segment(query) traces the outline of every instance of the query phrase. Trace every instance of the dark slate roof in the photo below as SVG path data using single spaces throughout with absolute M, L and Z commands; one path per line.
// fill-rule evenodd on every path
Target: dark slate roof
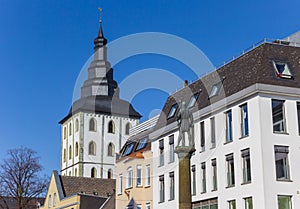
M 10 209 L 19 209 L 18 206 L 18 204 L 15 198 L 11 197 L 5 197 L 1 196 L 0 199 L 0 208 L 6 208 L 8 207 Z M 26 209 L 37 209 L 38 204 L 43 205 L 45 200 L 45 198 L 32 198 L 27 205 Z M 7 207 L 6 205 L 7 203 Z
M 284 86 L 300 88 L 300 68 L 299 64 L 300 56 L 300 47 L 297 47 L 274 43 L 264 43 L 215 71 L 200 79 L 170 96 L 168 98 L 164 106 L 154 130 L 157 130 L 176 121 L 176 115 L 178 112 L 178 108 L 174 117 L 167 119 L 167 116 L 173 104 L 183 101 L 187 104 L 193 94 L 200 91 L 201 92 L 199 96 L 196 105 L 190 111 L 195 112 L 216 102 L 224 98 L 234 94 L 256 83 Z M 293 76 L 293 79 L 284 79 L 277 76 L 272 62 L 273 60 L 287 63 Z M 219 94 L 211 98 L 208 97 L 212 89 L 212 86 L 221 81 L 223 81 L 223 87 L 220 91 Z
M 106 197 L 91 196 L 87 195 L 81 194 L 80 197 L 80 209 L 98 209 L 109 199 Z
M 60 176 L 60 180 L 62 185 L 63 192 L 65 197 L 71 195 L 79 193 L 82 193 L 88 195 L 94 195 L 94 192 L 96 192 L 98 196 L 103 197 L 107 197 L 109 193 L 110 194 L 113 194 L 115 189 L 115 179 L 108 179 L 92 178 L 82 177 L 64 176 Z
M 89 96 L 84 98 L 80 98 L 80 99 L 74 102 L 67 116 L 62 119 L 59 123 L 61 124 L 63 123 L 74 114 L 81 111 L 83 112 L 92 113 L 104 114 L 111 115 L 116 115 L 139 119 L 141 116 L 133 107 L 130 103 L 117 97 L 107 96 L 97 95 L 99 96 Z
M 115 209 L 115 205 L 116 197 L 114 192 L 107 200 L 100 208 L 101 209 Z

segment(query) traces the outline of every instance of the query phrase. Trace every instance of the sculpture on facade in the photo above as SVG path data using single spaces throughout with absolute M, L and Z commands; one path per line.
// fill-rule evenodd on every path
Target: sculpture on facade
M 188 146 L 190 147 L 194 147 L 193 125 L 193 118 L 192 114 L 186 106 L 185 102 L 183 102 L 182 101 L 180 110 L 177 116 L 177 121 L 179 129 L 178 143 L 177 146 L 187 146 L 186 143 L 186 134 L 189 143 Z

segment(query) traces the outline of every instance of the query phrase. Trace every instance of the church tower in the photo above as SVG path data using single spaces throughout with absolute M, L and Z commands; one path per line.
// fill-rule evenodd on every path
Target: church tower
M 130 103 L 119 98 L 119 91 L 117 83 L 113 78 L 113 70 L 107 59 L 107 41 L 103 34 L 102 21 L 100 18 L 100 25 L 98 35 L 94 40 L 94 57 L 88 69 L 88 77 L 81 89 L 81 97 L 73 103 L 69 113 L 60 122 L 62 130 L 61 147 L 61 175 L 90 177 L 101 178 L 115 178 L 115 163 L 116 155 L 127 140 L 129 133 L 129 128 L 138 124 L 141 116 L 132 106 Z

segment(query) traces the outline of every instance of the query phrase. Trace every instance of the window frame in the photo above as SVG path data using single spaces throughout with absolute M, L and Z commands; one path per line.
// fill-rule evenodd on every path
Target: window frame
M 251 183 L 252 179 L 252 176 L 251 161 L 250 148 L 245 149 L 241 150 L 242 163 L 243 177 L 243 184 L 246 184 Z
M 126 189 L 132 188 L 133 186 L 133 171 L 132 167 L 128 167 L 130 168 L 127 168 L 126 173 Z
M 92 117 L 91 119 L 90 117 L 89 124 L 89 131 L 91 131 L 96 132 L 97 130 L 97 123 L 96 119 Z
M 197 102 L 198 98 L 199 98 L 200 92 L 197 92 L 195 93 L 191 96 L 187 107 L 190 108 L 194 107 Z
M 235 170 L 234 161 L 234 157 L 233 153 L 226 155 L 226 165 L 227 181 L 227 188 L 232 187 L 236 186 L 235 185 Z
M 213 85 L 212 86 L 211 93 L 210 91 L 209 98 L 212 98 L 218 95 L 222 86 L 223 82 L 224 81 L 220 81 L 218 82 Z
M 170 183 L 169 187 L 170 185 L 169 192 L 170 190 L 169 197 L 169 201 L 171 201 L 175 199 L 175 184 L 174 171 L 173 171 L 169 173 L 169 185 Z
M 169 136 L 169 163 L 173 163 L 175 160 L 175 151 L 174 138 L 174 134 L 173 134 Z
M 285 114 L 285 100 L 275 99 L 271 99 L 271 101 L 272 123 L 273 133 L 287 133 L 286 115 Z M 273 104 L 276 102 L 281 102 L 281 112 L 274 112 L 276 111 L 275 108 L 277 107 L 273 107 Z M 283 115 L 282 116 L 281 120 L 275 121 L 274 120 L 275 117 L 279 115 Z M 280 126 L 280 123 L 282 127 L 278 126 L 280 127 L 278 128 L 282 130 L 275 130 L 275 125 L 276 127 L 279 123 Z
M 167 119 L 173 118 L 174 117 L 176 113 L 178 108 L 178 104 L 176 103 L 172 105 L 170 109 L 168 114 Z
M 141 165 L 137 165 L 136 170 L 136 187 L 142 187 L 142 166 Z
M 248 111 L 249 113 L 248 108 L 248 104 L 246 103 L 241 105 L 240 106 L 240 110 L 241 118 L 240 116 L 241 124 L 241 138 L 243 138 L 249 136 L 249 124 Z
M 229 110 L 225 112 L 226 122 L 226 142 L 224 143 L 229 143 L 233 141 L 233 119 L 232 110 Z
M 96 143 L 94 141 L 90 141 L 89 144 L 88 151 L 88 155 L 91 155 L 96 156 Z
M 293 75 L 289 67 L 288 63 L 279 61 L 274 61 L 273 59 L 272 64 L 273 62 L 273 66 L 275 70 L 276 76 L 282 79 L 293 79 Z M 281 72 L 279 72 L 278 67 L 278 65 L 284 65 L 284 69 L 285 67 L 288 69 L 286 69 Z M 288 71 L 288 74 L 286 74 L 282 73 L 286 70 Z
M 291 181 L 290 169 L 289 160 L 289 146 L 274 145 L 274 151 L 275 169 L 276 173 L 275 171 L 276 179 L 278 181 Z M 282 171 L 283 176 L 278 176 L 280 171 L 277 169 L 280 169 L 280 166 L 282 166 Z M 280 159 L 281 161 L 282 159 L 282 164 L 278 164 Z M 282 155 L 286 155 L 283 157 L 285 157 L 283 160 Z M 278 155 L 280 156 L 276 156 L 276 154 Z

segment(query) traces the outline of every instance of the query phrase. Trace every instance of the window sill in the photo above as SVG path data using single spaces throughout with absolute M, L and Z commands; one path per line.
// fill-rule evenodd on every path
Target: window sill
M 233 140 L 229 141 L 226 141 L 224 144 L 224 145 L 229 144 L 233 142 Z
M 249 135 L 244 135 L 246 136 L 242 136 L 238 139 L 241 140 L 249 137 Z
M 217 189 L 213 189 L 213 190 L 210 191 L 213 192 L 217 191 Z
M 159 201 L 158 204 L 164 203 L 166 201 Z
M 175 160 L 171 161 L 169 161 L 168 164 L 171 164 L 175 162 Z
M 249 181 L 241 183 L 241 185 L 246 185 L 251 184 L 251 181 Z
M 273 134 L 280 134 L 284 135 L 288 135 L 290 134 L 285 131 L 281 132 L 282 131 L 273 131 Z
M 144 188 L 148 188 L 152 186 L 151 185 L 145 185 Z
M 143 188 L 143 186 L 141 185 L 137 185 L 136 188 Z
M 125 188 L 125 190 L 128 190 L 134 188 L 132 186 L 130 187 Z
M 235 185 L 230 185 L 226 187 L 224 188 L 227 189 L 235 187 Z
M 290 179 L 276 179 L 277 182 L 294 182 Z
M 205 192 L 201 192 L 200 194 L 206 194 L 206 190 Z
M 165 165 L 163 164 L 164 165 L 160 165 L 157 167 L 163 167 Z
M 120 196 L 123 194 L 121 193 L 116 194 L 119 196 Z
M 167 201 L 173 201 L 175 199 L 173 198 L 174 199 L 170 199 Z
M 214 146 L 209 149 L 211 150 L 216 148 L 216 146 L 215 146 Z

